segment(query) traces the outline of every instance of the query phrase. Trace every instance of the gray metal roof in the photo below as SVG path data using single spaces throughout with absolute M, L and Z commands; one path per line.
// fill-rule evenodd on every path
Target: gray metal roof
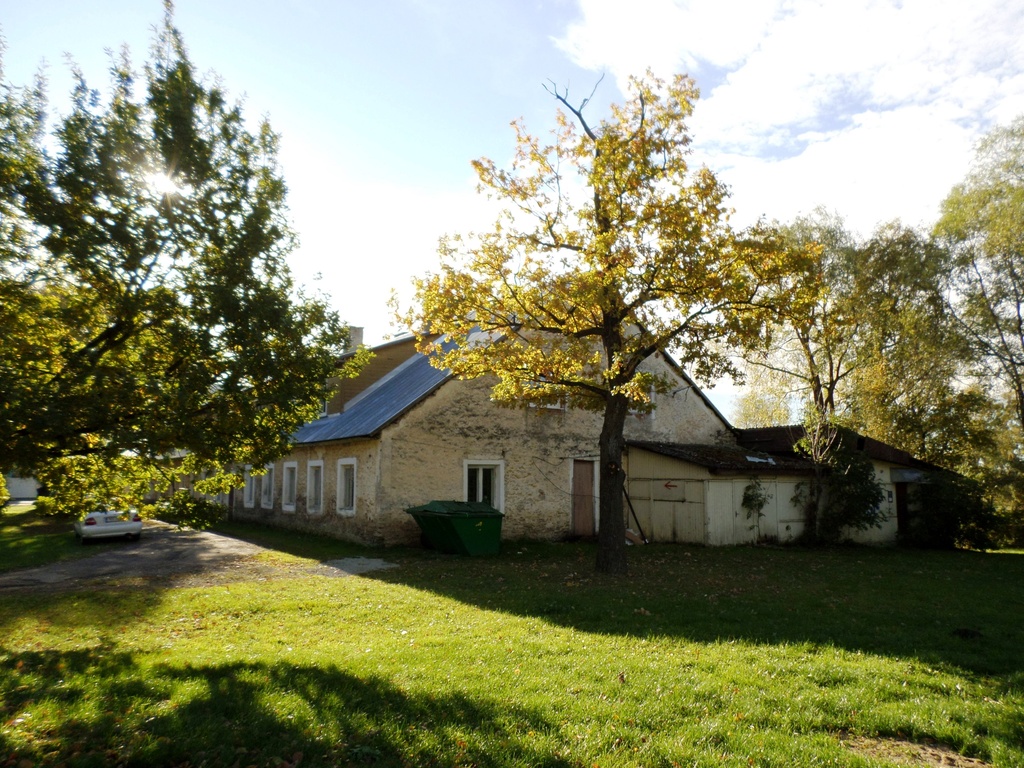
M 345 404 L 343 412 L 323 417 L 300 427 L 293 436 L 293 442 L 303 444 L 373 436 L 402 415 L 424 398 L 433 392 L 450 377 L 450 372 L 432 367 L 427 356 L 417 353 L 357 396 Z
M 783 426 L 756 428 L 747 428 L 735 430 L 739 444 L 755 450 L 765 451 L 775 455 L 792 452 L 794 445 L 805 436 L 805 428 L 800 425 L 787 425 Z M 839 437 L 842 445 L 851 449 L 865 453 L 870 458 L 925 470 L 936 470 L 937 466 L 918 459 L 909 453 L 870 437 L 865 436 L 849 429 L 839 429 Z
M 772 455 L 764 452 L 740 446 L 727 445 L 685 444 L 629 440 L 627 445 L 685 461 L 709 469 L 712 473 L 722 471 L 751 471 L 767 474 L 786 472 L 805 473 L 812 470 L 812 463 L 795 454 L 788 456 Z

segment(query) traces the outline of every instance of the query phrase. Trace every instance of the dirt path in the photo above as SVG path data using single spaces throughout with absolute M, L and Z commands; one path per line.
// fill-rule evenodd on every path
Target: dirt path
M 901 739 L 887 738 L 847 737 L 842 742 L 846 747 L 863 756 L 886 761 L 909 768 L 992 768 L 990 763 L 961 755 L 954 750 L 938 743 L 921 744 Z
M 312 573 L 331 576 L 353 575 L 394 566 L 384 561 L 372 558 L 352 558 L 322 563 L 314 567 L 285 568 L 255 557 L 267 550 L 254 544 L 216 533 L 184 530 L 156 521 L 147 521 L 139 541 L 99 541 L 85 545 L 95 553 L 86 557 L 0 574 L 0 595 L 13 590 L 50 589 L 73 589 L 109 581 L 126 582 L 164 582 L 164 586 L 189 586 L 257 578 L 275 578 Z

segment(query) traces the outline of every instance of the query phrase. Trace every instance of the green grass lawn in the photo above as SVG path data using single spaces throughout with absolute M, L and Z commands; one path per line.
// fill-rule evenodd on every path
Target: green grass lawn
M 941 744 L 1004 768 L 1024 766 L 1024 560 L 1021 554 L 932 553 L 892 550 L 708 549 L 673 546 L 634 547 L 628 579 L 594 575 L 592 545 L 507 544 L 496 558 L 469 559 L 413 550 L 363 550 L 331 540 L 235 526 L 229 532 L 279 549 L 275 559 L 295 566 L 353 554 L 384 558 L 400 566 L 359 577 L 333 578 L 289 567 L 286 577 L 193 588 L 113 588 L 49 594 L 0 594 L 0 765 L 355 766 L 893 766 L 882 758 L 849 748 L 858 736 Z

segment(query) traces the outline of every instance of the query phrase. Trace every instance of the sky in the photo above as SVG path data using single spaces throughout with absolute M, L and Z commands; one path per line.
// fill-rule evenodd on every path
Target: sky
M 387 304 L 393 291 L 407 304 L 411 278 L 437 268 L 436 242 L 442 234 L 486 230 L 494 215 L 477 191 L 471 160 L 484 156 L 506 165 L 515 147 L 510 121 L 521 118 L 531 133 L 546 133 L 553 125 L 556 105 L 546 87 L 558 86 L 576 103 L 593 92 L 594 115 L 623 97 L 626 79 L 651 69 L 662 78 L 686 71 L 702 91 L 690 123 L 694 166 L 705 164 L 730 186 L 734 223 L 743 226 L 763 217 L 785 222 L 821 206 L 839 213 L 862 237 L 891 219 L 927 228 L 937 219 L 940 202 L 969 169 L 975 143 L 988 131 L 1024 113 L 1024 0 L 629 0 L 176 0 L 175 19 L 195 67 L 220 81 L 254 119 L 265 115 L 281 137 L 280 161 L 289 189 L 290 213 L 301 244 L 290 260 L 297 282 L 326 295 L 345 321 L 365 328 L 365 340 L 374 344 L 398 332 Z M 108 51 L 127 45 L 141 66 L 163 12 L 160 0 L 0 0 L 0 31 L 5 39 L 4 76 L 11 84 L 28 84 L 41 66 L 48 77 L 52 113 L 64 112 L 71 81 L 65 56 L 73 57 L 94 89 L 107 85 Z

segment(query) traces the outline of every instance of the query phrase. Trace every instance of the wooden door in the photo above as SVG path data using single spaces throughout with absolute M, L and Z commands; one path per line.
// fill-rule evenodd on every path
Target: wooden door
M 572 475 L 572 532 L 574 536 L 591 537 L 596 534 L 595 517 L 595 498 L 594 491 L 595 469 L 595 462 L 587 460 L 574 460 Z

